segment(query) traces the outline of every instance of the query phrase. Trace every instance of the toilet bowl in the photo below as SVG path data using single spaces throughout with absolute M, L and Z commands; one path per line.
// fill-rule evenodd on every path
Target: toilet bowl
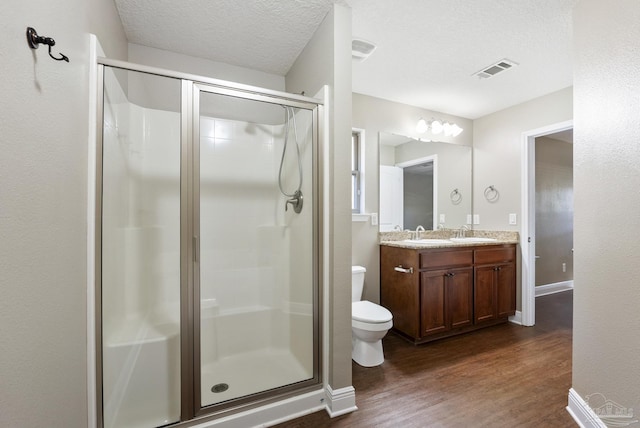
M 353 265 L 352 270 L 352 359 L 361 366 L 367 367 L 371 367 L 383 364 L 384 358 L 382 344 L 382 339 L 393 325 L 391 312 L 385 308 L 372 302 L 361 299 L 364 282 L 364 274 L 367 270 L 363 267 Z

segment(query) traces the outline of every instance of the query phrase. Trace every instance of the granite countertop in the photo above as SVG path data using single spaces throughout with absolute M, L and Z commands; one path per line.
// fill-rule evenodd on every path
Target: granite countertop
M 457 230 L 453 229 L 449 230 L 444 230 L 420 232 L 417 240 L 411 240 L 412 232 L 380 232 L 379 237 L 379 243 L 382 245 L 413 249 L 436 248 L 462 247 L 467 246 L 483 246 L 490 245 L 513 244 L 519 243 L 519 236 L 518 232 L 506 231 L 488 231 L 472 230 L 465 233 L 466 239 L 459 239 L 455 238 Z

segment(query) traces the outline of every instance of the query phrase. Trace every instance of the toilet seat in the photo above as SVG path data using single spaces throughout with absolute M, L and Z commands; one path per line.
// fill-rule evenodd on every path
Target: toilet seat
M 387 309 L 369 301 L 364 300 L 362 301 L 352 302 L 352 320 L 357 321 L 374 324 L 386 323 L 392 320 L 392 313 Z

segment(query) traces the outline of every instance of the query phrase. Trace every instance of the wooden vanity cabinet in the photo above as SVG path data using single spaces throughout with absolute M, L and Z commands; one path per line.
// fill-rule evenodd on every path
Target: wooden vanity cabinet
M 507 317 L 515 314 L 516 305 L 515 286 L 516 282 L 515 261 L 516 255 L 514 246 L 506 247 L 479 249 L 475 250 L 475 265 L 474 269 L 475 281 L 474 304 L 475 311 L 474 322 L 478 324 Z
M 452 329 L 467 326 L 473 324 L 473 272 L 471 267 L 462 268 L 424 271 L 420 273 L 420 298 L 421 336 L 448 331 Z
M 380 250 L 381 260 L 381 304 L 392 312 L 395 331 L 417 343 L 421 343 L 502 322 L 515 313 L 515 245 L 500 245 L 480 247 L 457 247 L 426 249 L 412 249 L 383 245 Z

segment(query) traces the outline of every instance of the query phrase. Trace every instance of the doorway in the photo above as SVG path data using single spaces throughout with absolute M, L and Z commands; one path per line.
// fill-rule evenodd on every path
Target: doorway
M 522 304 L 521 321 L 522 325 L 529 326 L 535 325 L 536 271 L 536 194 L 535 171 L 536 139 L 542 137 L 566 131 L 573 129 L 573 121 L 565 121 L 522 133 L 522 193 L 522 225 L 520 235 L 522 253 L 521 274 Z

